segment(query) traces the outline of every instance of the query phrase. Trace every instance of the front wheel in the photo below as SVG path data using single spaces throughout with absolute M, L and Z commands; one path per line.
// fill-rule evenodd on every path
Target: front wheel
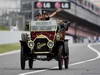
M 29 69 L 32 69 L 33 67 L 33 60 L 31 59 L 29 59 Z
M 59 59 L 58 62 L 59 70 L 62 70 L 63 63 L 63 59 Z

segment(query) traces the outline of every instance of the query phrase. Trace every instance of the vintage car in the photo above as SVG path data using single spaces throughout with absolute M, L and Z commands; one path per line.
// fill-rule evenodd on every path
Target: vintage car
M 29 67 L 29 69 L 32 69 L 33 67 L 33 62 L 36 60 L 49 61 L 53 59 L 56 59 L 54 60 L 58 61 L 58 67 L 60 71 L 63 67 L 63 63 L 66 70 L 68 68 L 69 58 L 68 40 L 66 40 L 64 39 L 65 35 L 65 32 L 66 28 L 62 25 L 58 24 L 55 20 L 50 20 L 52 21 L 32 21 L 30 25 L 30 34 L 24 33 L 22 33 L 20 42 L 21 46 L 21 50 L 20 54 L 22 55 L 20 55 L 21 69 L 24 70 L 25 68 L 25 62 L 28 61 Z

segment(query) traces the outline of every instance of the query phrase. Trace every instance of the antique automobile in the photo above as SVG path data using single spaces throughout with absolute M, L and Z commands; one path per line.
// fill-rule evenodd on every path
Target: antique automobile
M 20 45 L 21 43 L 21 50 L 20 54 L 22 55 L 20 55 L 21 69 L 23 70 L 25 69 L 25 65 L 26 61 L 28 61 L 29 69 L 32 69 L 33 67 L 33 62 L 37 60 L 48 61 L 53 60 L 51 59 L 55 59 L 58 63 L 58 68 L 60 71 L 63 67 L 64 64 L 65 69 L 68 69 L 69 57 L 69 55 L 68 42 L 69 41 L 64 39 L 65 35 L 65 29 L 67 29 L 63 26 L 62 26 L 55 21 L 56 20 L 52 20 L 50 21 L 32 21 L 30 24 L 30 32 L 29 34 L 25 33 L 22 33 L 21 36 Z

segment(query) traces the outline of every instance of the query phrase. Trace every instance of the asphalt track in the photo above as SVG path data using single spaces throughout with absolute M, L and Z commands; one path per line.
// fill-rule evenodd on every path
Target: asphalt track
M 73 44 L 69 45 L 70 51 L 70 56 L 69 69 L 58 70 L 57 65 L 57 61 L 54 60 L 50 61 L 35 61 L 33 66 L 35 67 L 31 70 L 29 70 L 27 64 L 26 66 L 26 70 L 21 70 L 20 67 L 20 56 L 19 52 L 8 53 L 4 54 L 0 54 L 0 75 L 53 75 L 51 74 L 56 75 L 100 75 L 100 44 L 76 44 L 72 45 Z

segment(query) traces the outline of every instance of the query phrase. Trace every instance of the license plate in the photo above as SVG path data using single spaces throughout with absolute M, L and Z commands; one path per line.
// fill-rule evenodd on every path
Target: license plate
M 45 55 L 38 55 L 37 58 L 47 58 L 47 56 Z

